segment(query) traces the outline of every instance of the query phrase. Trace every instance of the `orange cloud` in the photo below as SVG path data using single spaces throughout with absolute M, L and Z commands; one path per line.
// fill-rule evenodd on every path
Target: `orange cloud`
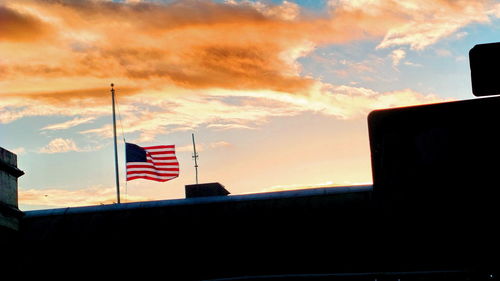
M 62 91 L 40 92 L 31 92 L 22 94 L 22 97 L 28 99 L 34 99 L 45 103 L 62 105 L 66 104 L 77 103 L 81 106 L 85 106 L 85 101 L 90 101 L 95 104 L 109 104 L 111 87 L 104 87 L 100 88 L 94 88 Z M 133 95 L 138 93 L 139 89 L 126 87 L 119 87 L 120 94 L 125 95 Z M 19 97 L 19 94 L 4 94 L 4 98 L 15 97 Z
M 87 206 L 105 204 L 111 204 L 116 202 L 116 189 L 111 187 L 99 186 L 90 187 L 76 190 L 56 189 L 27 189 L 19 188 L 19 201 L 20 205 L 67 207 Z M 148 201 L 152 199 L 150 198 L 138 195 L 128 195 L 124 195 L 122 199 L 127 202 Z
M 88 94 L 88 85 L 104 85 L 119 81 L 122 87 L 141 89 L 162 87 L 167 84 L 190 89 L 220 88 L 246 90 L 270 90 L 291 93 L 305 93 L 315 83 L 313 78 L 301 76 L 297 59 L 308 54 L 319 46 L 369 38 L 380 40 L 379 48 L 407 45 L 420 50 L 472 22 L 488 22 L 489 18 L 498 14 L 493 2 L 485 0 L 471 1 L 429 1 L 335 0 L 329 1 L 329 13 L 321 15 L 305 14 L 298 5 L 285 1 L 279 5 L 245 1 L 228 1 L 224 3 L 188 0 L 169 3 L 153 2 L 124 3 L 105 1 L 47 1 L 28 0 L 24 1 L 4 1 L 0 6 L 2 31 L 0 35 L 0 52 L 7 55 L 0 62 L 0 94 L 55 91 L 53 97 L 64 98 Z M 44 39 L 43 44 L 33 43 L 30 39 Z M 14 45 L 7 40 L 21 39 Z M 20 89 L 21 80 L 24 88 Z
M 490 16 L 497 16 L 499 8 L 490 1 L 425 1 L 421 5 L 419 1 L 341 0 L 329 1 L 329 13 L 320 15 L 305 14 L 298 5 L 285 1 L 278 5 L 244 1 L 228 1 L 224 3 L 188 0 L 169 3 L 157 2 L 122 3 L 106 1 L 47 1 L 28 0 L 24 1 L 3 1 L 0 7 L 2 26 L 10 27 L 17 32 L 0 32 L 0 53 L 6 54 L 0 61 L 0 123 L 6 123 L 27 116 L 63 115 L 93 118 L 109 114 L 109 85 L 112 81 L 118 85 L 119 95 L 131 99 L 124 101 L 131 107 L 123 109 L 128 121 L 127 128 L 132 131 L 143 130 L 143 139 L 152 139 L 157 134 L 169 129 L 193 127 L 211 123 L 213 128 L 255 128 L 249 121 L 260 122 L 270 116 L 294 115 L 307 109 L 344 118 L 351 118 L 383 105 L 401 105 L 407 97 L 408 102 L 423 103 L 437 99 L 410 91 L 362 94 L 362 89 L 323 84 L 310 77 L 301 76 L 298 59 L 309 54 L 318 46 L 369 38 L 381 40 L 379 48 L 410 44 L 413 49 L 422 49 L 470 22 L 487 22 Z M 206 97 L 207 93 L 222 89 L 232 91 L 235 96 L 250 95 L 243 107 L 222 102 Z M 174 106 L 159 105 L 163 112 L 143 111 L 133 114 L 141 100 L 147 99 L 146 107 L 152 105 L 151 95 L 164 101 L 175 97 Z M 35 39 L 44 38 L 43 44 L 26 40 L 12 43 L 17 33 Z M 104 134 L 105 128 L 97 128 L 86 132 Z M 195 118 L 190 112 L 198 112 Z M 11 38 L 2 40 L 1 35 Z M 193 94 L 201 97 L 190 98 Z
M 181 1 L 170 3 L 119 3 L 104 1 L 61 1 L 55 2 L 35 1 L 11 2 L 7 5 L 30 15 L 54 30 L 42 46 L 36 45 L 37 52 L 27 46 L 0 45 L 0 51 L 10 54 L 8 62 L 4 67 L 3 76 L 10 78 L 19 77 L 26 78 L 43 76 L 52 79 L 63 77 L 73 80 L 89 77 L 105 80 L 123 79 L 136 86 L 151 87 L 168 83 L 187 88 L 267 89 L 291 93 L 307 91 L 314 79 L 301 76 L 297 59 L 311 52 L 316 46 L 376 36 L 383 36 L 387 23 L 372 24 L 381 17 L 368 22 L 344 13 L 332 13 L 331 17 L 321 16 L 314 17 L 302 15 L 300 8 L 295 4 L 286 1 L 279 5 L 264 4 L 260 2 L 239 2 L 217 3 L 209 1 Z M 41 81 L 33 81 L 40 86 Z
M 283 55 L 289 50 L 306 43 L 309 32 L 304 32 L 300 21 L 285 21 L 280 17 L 298 8 L 286 4 L 282 10 L 277 6 L 253 6 L 249 4 L 226 4 L 207 1 L 180 1 L 172 3 L 118 3 L 103 1 L 61 1 L 57 2 L 25 1 L 20 4 L 12 1 L 8 5 L 26 13 L 54 29 L 50 39 L 35 53 L 16 46 L 2 45 L 0 51 L 11 54 L 2 74 L 8 78 L 21 76 L 28 77 L 41 76 L 49 78 L 64 77 L 75 79 L 79 77 L 116 78 L 151 82 L 147 86 L 170 83 L 189 88 L 208 88 L 212 87 L 254 89 L 270 89 L 292 92 L 303 90 L 311 83 L 310 79 L 300 77 L 295 70 L 295 62 Z M 51 53 L 46 57 L 39 56 L 42 52 Z
M 0 37 L 0 42 L 4 40 L 9 41 L 35 41 L 48 34 L 48 26 L 41 21 L 37 18 L 25 13 L 21 13 L 13 9 L 6 7 L 0 5 L 0 24 L 1 28 Z
M 78 115 L 87 118 L 94 118 L 110 114 L 110 105 L 111 99 L 109 89 L 94 89 L 70 91 L 36 93 L 36 92 L 17 94 L 1 94 L 2 98 L 0 104 L 0 123 L 8 123 L 25 117 L 36 116 L 52 116 L 56 115 L 67 116 L 73 116 Z M 124 93 L 128 92 L 125 88 Z

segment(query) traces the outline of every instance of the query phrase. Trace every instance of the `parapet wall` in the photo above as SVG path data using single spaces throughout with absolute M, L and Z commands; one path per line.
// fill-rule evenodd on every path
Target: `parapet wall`
M 18 178 L 24 174 L 24 172 L 17 168 L 17 156 L 13 153 L 0 147 L 0 228 L 7 230 L 5 231 L 12 230 L 17 231 L 19 227 L 19 217 L 23 214 L 18 208 L 18 195 L 17 190 Z

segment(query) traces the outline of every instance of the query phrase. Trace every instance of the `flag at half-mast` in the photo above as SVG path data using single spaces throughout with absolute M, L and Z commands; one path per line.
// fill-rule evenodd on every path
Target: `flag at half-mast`
M 162 182 L 170 180 L 179 176 L 179 165 L 175 153 L 175 145 L 165 145 L 142 147 L 135 144 L 126 143 L 126 165 L 127 181 L 138 179 L 144 179 Z

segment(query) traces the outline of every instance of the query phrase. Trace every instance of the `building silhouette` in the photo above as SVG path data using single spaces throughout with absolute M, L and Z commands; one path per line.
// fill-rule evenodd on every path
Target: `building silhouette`
M 4 250 L 2 263 L 6 271 L 20 277 L 58 278 L 81 277 L 89 279 L 107 277 L 117 278 L 137 276 L 142 279 L 161 278 L 165 280 L 460 280 L 498 280 L 500 234 L 498 229 L 499 197 L 498 165 L 500 153 L 500 97 L 487 98 L 376 111 L 368 117 L 374 185 L 323 188 L 245 195 L 227 195 L 217 184 L 186 186 L 190 198 L 180 199 L 22 212 L 17 209 L 17 178 L 24 173 L 17 168 L 15 155 L 1 148 L 0 243 Z

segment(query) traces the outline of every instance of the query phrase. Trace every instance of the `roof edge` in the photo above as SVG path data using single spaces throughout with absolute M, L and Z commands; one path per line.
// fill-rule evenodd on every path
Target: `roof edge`
M 126 203 L 89 206 L 60 208 L 40 210 L 25 211 L 24 218 L 73 214 L 84 213 L 101 212 L 118 211 L 147 208 L 163 207 L 172 206 L 205 204 L 229 202 L 250 201 L 276 199 L 319 196 L 363 192 L 367 192 L 372 191 L 374 185 L 354 185 L 352 186 L 340 186 L 304 189 L 248 194 L 222 196 L 200 197 L 196 198 L 176 199 L 149 201 Z

